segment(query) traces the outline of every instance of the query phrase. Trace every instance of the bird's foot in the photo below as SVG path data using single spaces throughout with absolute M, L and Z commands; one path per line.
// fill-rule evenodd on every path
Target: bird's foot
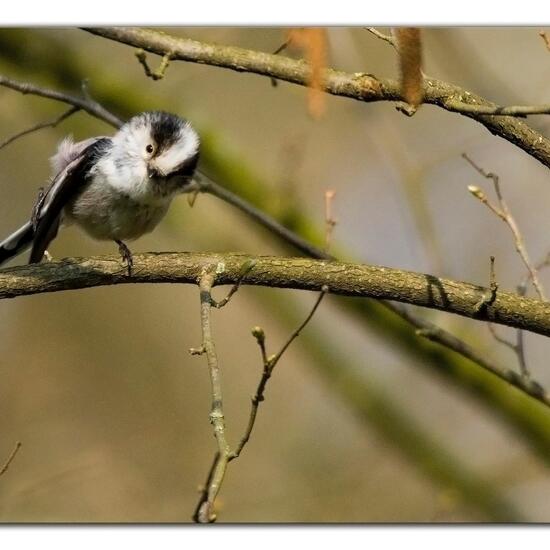
M 123 241 L 118 240 L 114 241 L 118 244 L 120 254 L 122 259 L 126 264 L 128 272 L 128 276 L 132 275 L 133 260 L 133 256 L 131 251 Z
M 50 263 L 54 261 L 53 256 L 48 252 L 50 251 L 46 250 L 44 251 L 43 260 L 44 260 L 48 263 Z

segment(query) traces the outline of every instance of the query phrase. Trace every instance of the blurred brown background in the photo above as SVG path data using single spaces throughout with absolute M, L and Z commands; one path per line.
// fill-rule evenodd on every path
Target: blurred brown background
M 353 259 L 486 284 L 489 255 L 496 255 L 500 287 L 511 290 L 525 273 L 506 227 L 466 191 L 470 183 L 492 190 L 461 158 L 462 151 L 501 176 L 503 192 L 519 224 L 533 260 L 542 258 L 550 247 L 548 213 L 550 194 L 547 169 L 472 120 L 426 105 L 412 118 L 403 117 L 390 103 L 367 104 L 328 96 L 326 116 L 316 122 L 306 114 L 306 89 L 281 82 L 275 89 L 265 77 L 178 62 L 171 64 L 163 81 L 146 79 L 130 48 L 72 29 L 0 29 L 0 73 L 64 91 L 78 92 L 78 81 L 88 77 L 90 92 L 109 106 L 128 105 L 124 117 L 145 109 L 165 109 L 189 118 L 232 161 L 250 168 L 284 205 L 297 205 L 322 227 L 324 189 L 335 189 L 336 241 Z M 191 286 L 129 285 L 29 297 L 0 302 L 0 463 L 19 439 L 24 445 L 0 483 L 0 520 L 4 522 L 189 522 L 215 446 L 209 421 L 209 380 L 204 360 L 187 354 L 200 340 L 197 289 Z M 250 443 L 239 460 L 232 463 L 220 498 L 221 522 L 300 522 L 491 521 L 499 516 L 419 464 L 407 450 L 420 443 L 385 424 L 384 410 L 400 411 L 405 422 L 420 429 L 447 456 L 456 467 L 484 483 L 498 504 L 514 510 L 509 517 L 531 521 L 550 521 L 548 465 L 531 443 L 472 394 L 423 370 L 412 358 L 349 315 L 340 300 L 326 300 L 309 326 L 277 366 Z M 465 87 L 501 104 L 545 103 L 550 85 L 550 57 L 535 28 L 436 28 L 424 30 L 425 73 Z M 227 427 L 233 444 L 242 434 L 261 367 L 259 353 L 249 329 L 256 324 L 265 328 L 269 350 L 274 353 L 313 304 L 314 295 L 291 291 L 242 288 L 227 308 L 215 312 L 215 335 L 224 375 Z M 132 251 L 196 250 L 239 251 L 261 254 L 289 254 L 276 241 L 229 206 L 202 195 L 191 210 L 184 198 L 175 201 L 169 216 L 154 233 L 133 244 Z M 49 175 L 48 159 L 61 138 L 70 132 L 78 139 L 114 131 L 104 124 L 80 112 L 57 128 L 35 133 L 0 151 L 0 237 L 27 220 L 38 189 Z M 388 77 L 398 75 L 394 50 L 359 27 L 328 29 L 330 67 Z M 0 139 L 64 111 L 61 104 L 0 88 Z M 282 28 L 173 28 L 171 34 L 272 52 L 285 39 Z M 516 368 L 514 355 L 494 342 L 484 324 L 427 311 L 419 312 L 446 327 L 502 363 Z M 323 357 L 334 373 L 346 365 L 379 401 L 370 414 L 361 415 L 320 367 Z M 75 228 L 63 231 L 50 249 L 55 258 L 117 252 L 114 245 L 94 243 Z M 527 333 L 527 358 L 534 377 L 550 387 L 547 340 Z M 528 122 L 546 134 L 548 117 L 536 116 Z M 549 413 L 540 430 L 550 433 Z M 550 284 L 550 273 L 542 273 L 542 283 Z

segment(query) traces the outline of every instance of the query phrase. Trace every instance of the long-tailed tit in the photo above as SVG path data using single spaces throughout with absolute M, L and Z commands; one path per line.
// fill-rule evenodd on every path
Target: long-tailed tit
M 51 160 L 55 175 L 47 189 L 41 193 L 33 210 L 32 219 L 0 244 L 0 264 L 32 247 L 29 263 L 41 262 L 50 242 L 56 237 L 60 224 L 75 223 L 94 239 L 115 241 L 131 275 L 132 256 L 124 241 L 135 239 L 153 230 L 165 215 L 173 198 L 189 189 L 198 161 L 200 144 L 198 135 L 187 121 L 166 112 L 146 112 L 133 117 L 112 137 L 98 137 L 75 143 L 69 138 L 64 140 Z

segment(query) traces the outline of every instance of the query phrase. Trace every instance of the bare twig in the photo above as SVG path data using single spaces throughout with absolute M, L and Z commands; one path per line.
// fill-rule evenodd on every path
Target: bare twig
M 230 448 L 225 435 L 225 425 L 221 379 L 221 374 L 211 328 L 211 316 L 212 298 L 211 293 L 216 277 L 216 265 L 206 267 L 203 271 L 199 280 L 200 301 L 201 307 L 202 347 L 208 363 L 212 392 L 212 402 L 210 416 L 210 421 L 214 428 L 214 433 L 218 447 L 216 460 L 209 476 L 209 482 L 206 488 L 206 500 L 199 505 L 195 514 L 199 522 L 206 523 L 215 521 L 214 503 L 225 475 L 230 452 Z
M 538 295 L 541 300 L 546 300 L 542 286 L 538 278 L 537 269 L 530 261 L 520 230 L 503 197 L 500 187 L 499 178 L 496 174 L 486 172 L 464 153 L 463 156 L 474 169 L 484 177 L 492 180 L 498 200 L 498 206 L 491 203 L 480 188 L 473 186 L 469 186 L 469 191 L 496 215 L 508 225 L 514 237 L 515 248 L 527 269 L 529 276 Z M 522 377 L 526 379 L 530 377 L 525 355 L 524 336 L 522 329 L 516 329 L 516 341 L 512 342 L 498 335 L 495 328 L 488 322 L 488 327 L 493 337 L 500 343 L 512 350 L 517 357 Z M 491 258 L 491 286 L 495 284 L 495 293 L 497 287 L 494 272 L 494 258 Z M 526 282 L 519 284 L 517 288 L 518 294 L 522 296 L 526 294 Z
M 494 269 L 494 263 L 495 259 L 493 255 L 490 258 L 490 283 L 488 291 L 482 296 L 478 302 L 475 307 L 477 312 L 481 312 L 482 309 L 492 305 L 496 299 L 497 292 L 498 288 L 498 284 L 496 281 L 496 277 Z
M 207 516 L 205 516 L 205 505 L 208 501 L 208 496 L 210 487 L 219 458 L 219 454 L 217 451 L 214 455 L 212 463 L 209 469 L 205 483 L 199 489 L 200 493 L 200 497 L 198 501 L 192 518 L 195 523 L 209 523 L 211 522 Z M 215 509 L 210 511 L 215 519 Z M 215 508 L 215 501 L 214 506 Z
M 448 100 L 446 107 L 448 110 L 467 115 L 488 116 L 498 116 L 525 117 L 529 115 L 546 114 L 550 114 L 550 104 L 530 105 L 495 106 L 479 104 L 468 104 L 455 100 Z
M 4 148 L 11 143 L 24 136 L 39 130 L 47 128 L 54 128 L 58 125 L 63 121 L 72 115 L 80 110 L 80 107 L 73 107 L 63 113 L 59 116 L 52 120 L 34 125 L 7 138 L 2 142 L 0 144 L 0 149 Z
M 0 470 L 0 476 L 4 475 L 13 461 L 15 457 L 22 445 L 20 441 L 16 442 L 15 446 L 8 458 Z
M 328 291 L 328 287 L 324 287 L 312 309 L 304 321 L 293 333 L 277 354 L 268 358 L 265 349 L 265 336 L 262 329 L 254 329 L 253 333 L 257 340 L 262 352 L 263 368 L 263 373 L 255 395 L 252 401 L 252 407 L 246 431 L 235 450 L 231 451 L 226 437 L 221 380 L 221 373 L 215 348 L 211 327 L 211 308 L 215 302 L 211 294 L 216 278 L 216 273 L 220 272 L 219 263 L 204 267 L 199 282 L 201 310 L 202 343 L 199 354 L 205 354 L 209 368 L 212 391 L 212 401 L 210 417 L 211 423 L 214 427 L 214 432 L 218 448 L 215 455 L 193 516 L 195 521 L 201 523 L 210 523 L 216 521 L 216 515 L 214 511 L 215 501 L 225 477 L 228 463 L 238 457 L 249 440 L 255 421 L 259 404 L 264 398 L 265 387 L 276 365 L 290 345 L 299 335 L 313 316 L 324 296 Z
M 263 365 L 263 370 L 261 378 L 252 401 L 248 424 L 244 434 L 235 450 L 230 454 L 229 461 L 238 458 L 249 440 L 254 427 L 260 403 L 265 399 L 264 395 L 267 383 L 271 377 L 275 367 L 288 348 L 310 321 L 314 315 L 322 300 L 328 291 L 328 287 L 324 287 L 311 310 L 305 319 L 301 324 L 291 335 L 278 352 L 270 357 L 267 356 L 265 345 L 265 333 L 260 327 L 256 327 L 251 331 L 260 347 Z
M 524 334 L 522 330 L 516 330 L 516 343 L 512 342 L 498 334 L 495 327 L 492 323 L 488 323 L 487 325 L 490 332 L 494 339 L 498 342 L 512 350 L 516 355 L 522 376 L 528 380 L 530 376 L 526 361 L 524 345 Z
M 211 296 L 211 305 L 216 308 L 220 309 L 229 303 L 232 297 L 238 290 L 242 282 L 245 277 L 254 267 L 256 263 L 254 259 L 245 261 L 243 265 L 237 281 L 232 287 L 224 299 L 217 301 Z
M 81 98 L 49 89 L 40 87 L 29 83 L 17 81 L 0 75 L 0 86 L 6 87 L 24 94 L 29 94 L 34 95 L 68 104 L 78 108 L 99 119 L 113 126 L 118 127 L 122 126 L 122 121 L 117 117 L 108 111 L 97 102 L 87 97 Z
M 496 330 L 494 325 L 492 323 L 488 323 L 487 325 L 490 332 L 494 339 L 498 342 L 509 348 L 515 352 L 516 350 L 515 344 L 503 337 L 498 334 Z
M 378 38 L 386 42 L 392 46 L 396 51 L 398 51 L 398 47 L 396 41 L 393 37 L 392 35 L 387 35 L 379 31 L 373 27 L 365 27 L 366 30 Z
M 498 334 L 495 327 L 490 323 L 488 323 L 488 327 L 495 340 L 509 348 L 516 354 L 518 361 L 521 373 L 524 379 L 528 380 L 530 376 L 525 354 L 524 339 L 525 341 L 524 331 L 520 330 L 516 330 L 516 341 L 512 342 L 503 337 Z M 516 288 L 518 295 L 525 296 L 527 291 L 527 285 L 531 278 L 529 271 L 526 276 L 521 281 Z M 544 259 L 534 266 L 535 273 L 539 273 L 543 269 L 550 265 L 550 251 Z
M 206 192 L 214 196 L 235 207 L 241 211 L 274 234 L 278 236 L 285 242 L 289 243 L 303 253 L 313 258 L 333 260 L 335 258 L 310 243 L 261 210 L 255 207 L 250 203 L 239 196 L 233 193 L 215 182 L 204 173 L 198 173 L 195 178 L 198 188 L 202 192 Z
M 520 256 L 530 275 L 534 287 L 540 299 L 544 301 L 546 300 L 543 288 L 538 278 L 537 273 L 530 260 L 520 230 L 503 197 L 500 187 L 498 175 L 487 172 L 480 167 L 467 155 L 463 154 L 463 158 L 482 176 L 492 180 L 498 201 L 498 206 L 491 203 L 480 188 L 475 186 L 468 186 L 470 193 L 484 204 L 498 216 L 502 220 L 507 224 L 513 235 L 516 250 Z
M 320 293 L 313 307 L 308 315 L 303 322 L 292 334 L 279 351 L 271 360 L 274 367 L 291 344 L 297 338 L 301 332 L 307 325 L 315 313 L 325 295 L 330 291 L 328 285 L 323 285 Z
M 550 40 L 547 35 L 545 31 L 540 31 L 539 34 L 544 42 L 545 45 L 548 51 L 550 51 Z
M 153 71 L 150 68 L 147 62 L 146 56 L 146 52 L 142 49 L 138 49 L 135 53 L 137 59 L 144 69 L 146 76 L 156 81 L 164 78 L 166 70 L 169 65 L 171 57 L 171 53 L 166 53 L 162 58 L 161 62 L 157 70 Z
M 428 321 L 423 321 L 424 326 L 417 329 L 417 334 L 430 340 L 436 342 L 454 350 L 478 365 L 525 393 L 547 406 L 550 407 L 550 396 L 539 382 L 525 377 L 512 370 L 491 361 L 472 347 L 441 328 L 434 325 Z

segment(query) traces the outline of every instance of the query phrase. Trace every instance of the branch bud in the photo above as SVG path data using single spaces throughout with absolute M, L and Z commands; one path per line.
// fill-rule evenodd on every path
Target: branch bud
M 251 332 L 252 334 L 259 344 L 263 344 L 265 341 L 265 334 L 264 330 L 260 327 L 256 326 L 252 328 Z
M 485 196 L 482 190 L 477 186 L 473 185 L 469 185 L 468 187 L 468 191 L 475 197 L 480 200 L 485 200 Z

